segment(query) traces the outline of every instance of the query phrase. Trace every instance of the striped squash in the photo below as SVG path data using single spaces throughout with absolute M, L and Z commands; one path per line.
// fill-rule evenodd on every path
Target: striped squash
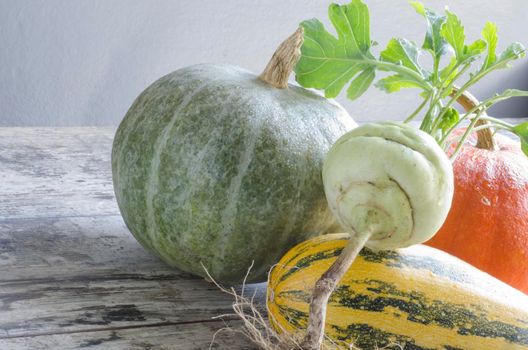
M 373 252 L 365 247 L 330 298 L 325 331 L 328 337 L 338 344 L 353 343 L 359 348 L 367 350 L 385 347 L 404 350 L 433 349 L 458 350 L 462 349 L 489 350 L 528 349 L 528 297 L 487 274 L 441 251 L 422 245 L 393 251 Z M 306 328 L 311 291 L 316 281 L 333 262 L 346 244 L 347 234 L 331 234 L 310 239 L 291 249 L 272 270 L 268 285 L 267 305 L 270 321 L 276 330 L 295 333 Z

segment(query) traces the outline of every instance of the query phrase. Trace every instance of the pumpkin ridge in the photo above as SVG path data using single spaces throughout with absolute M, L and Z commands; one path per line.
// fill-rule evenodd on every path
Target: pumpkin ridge
M 226 255 L 225 250 L 233 247 L 228 247 L 226 234 L 233 230 L 233 226 L 236 224 L 237 212 L 236 204 L 239 202 L 235 200 L 231 209 L 229 206 L 224 207 L 224 214 L 219 214 L 222 218 L 222 227 L 223 231 L 219 230 L 215 237 L 215 244 L 210 246 L 216 248 L 208 254 L 218 261 L 223 261 Z M 219 111 L 215 113 L 214 122 L 223 123 L 227 120 L 237 120 L 232 118 L 233 114 L 240 113 L 239 109 L 234 109 L 230 107 L 236 100 L 237 105 L 246 107 L 251 106 L 252 98 L 248 97 L 242 98 L 236 91 L 230 92 L 227 97 L 223 98 L 221 103 L 222 107 Z M 211 89 L 214 91 L 222 86 L 222 84 L 229 84 L 229 86 L 236 86 L 237 81 L 236 77 L 229 76 L 229 78 L 210 80 L 206 87 L 208 95 Z M 198 171 L 202 171 L 203 162 L 197 158 L 192 161 L 197 165 L 188 169 L 189 177 L 202 176 Z M 187 203 L 193 195 L 193 188 L 197 186 L 195 182 L 190 182 L 185 193 L 187 194 L 180 202 Z M 220 264 L 213 264 L 206 267 L 211 274 L 217 278 L 221 278 L 218 274 L 221 268 Z M 228 206 L 232 198 L 236 198 L 234 190 L 227 190 L 226 194 Z M 255 136 L 250 138 L 254 145 L 258 139 L 258 134 L 262 128 L 258 127 L 259 131 L 251 134 Z M 239 171 L 235 177 L 230 180 L 235 183 L 236 177 L 240 176 L 242 180 L 245 174 Z M 194 104 L 189 104 L 187 109 L 182 110 L 183 113 L 190 113 L 189 109 L 195 108 Z M 245 148 L 244 153 L 249 152 L 250 156 L 253 148 L 249 149 Z M 214 141 L 210 135 L 206 145 Z M 234 210 L 233 215 L 229 215 L 228 210 Z M 194 111 L 197 117 L 201 117 L 199 112 Z M 193 226 L 191 225 L 188 231 L 193 232 Z M 224 218 L 231 217 L 232 222 L 229 225 L 229 219 Z M 239 70 L 244 74 L 249 74 L 243 70 Z M 206 146 L 203 147 L 198 153 L 202 152 Z M 196 98 L 202 96 L 194 94 Z M 195 259 L 201 258 L 196 255 Z M 224 135 L 219 135 L 221 139 Z M 259 118 L 252 118 L 254 120 Z
M 130 222 L 126 219 L 127 211 L 120 196 L 125 195 L 119 185 L 120 179 L 123 175 L 125 164 L 125 151 L 129 145 L 130 136 L 134 134 L 135 128 L 145 120 L 144 115 L 146 108 L 150 100 L 154 100 L 157 94 L 162 96 L 162 98 L 167 97 L 162 93 L 157 92 L 152 86 L 166 84 L 170 82 L 170 75 L 165 75 L 157 80 L 147 89 L 137 96 L 129 110 L 120 124 L 116 132 L 113 143 L 112 152 L 112 178 L 117 201 L 125 222 L 127 226 L 142 245 L 149 250 L 154 251 L 152 239 L 149 235 L 138 235 L 132 227 Z M 132 109 L 136 113 L 129 113 Z M 140 190 L 144 194 L 144 187 Z M 142 227 L 146 226 L 144 221 Z M 126 173 L 130 169 L 125 169 Z
M 284 226 L 284 229 L 281 234 L 280 237 L 281 244 L 292 240 L 292 232 L 298 219 L 299 213 L 302 213 L 303 205 L 301 201 L 301 191 L 302 187 L 301 184 L 309 180 L 307 172 L 300 172 L 297 177 L 296 185 L 295 198 L 292 204 L 288 215 L 288 219 Z M 280 117 L 287 118 L 292 112 L 290 111 L 288 106 L 279 100 L 279 104 L 283 113 Z M 308 168 L 308 159 L 304 159 L 303 166 L 300 168 Z M 304 118 L 299 118 L 299 124 L 305 124 L 305 127 L 307 127 Z M 322 133 L 319 129 L 315 128 L 316 132 L 322 135 Z M 327 140 L 328 144 L 333 143 L 329 140 Z M 277 260 L 281 257 L 277 257 L 276 261 Z
M 158 170 L 160 165 L 162 151 L 165 147 L 169 139 L 170 133 L 177 119 L 179 113 L 192 102 L 194 96 L 201 92 L 203 90 L 212 82 L 207 81 L 200 85 L 191 93 L 185 96 L 181 103 L 175 109 L 169 123 L 163 129 L 163 130 L 154 143 L 153 154 L 146 180 L 146 208 L 147 220 L 149 224 L 147 227 L 148 233 L 154 245 L 156 245 L 156 241 L 151 238 L 158 234 L 158 226 L 155 218 L 154 209 L 154 197 L 158 189 L 159 178 L 159 174 Z M 161 254 L 165 254 L 163 249 L 156 249 Z
M 227 204 L 226 205 L 222 212 L 222 219 L 221 224 L 222 228 L 217 245 L 218 249 L 214 251 L 215 260 L 221 257 L 224 257 L 227 244 L 228 236 L 227 234 L 235 224 L 237 210 L 237 205 L 239 201 L 238 195 L 241 189 L 243 177 L 247 174 L 250 164 L 253 161 L 252 156 L 257 143 L 257 140 L 261 134 L 263 121 L 259 120 L 259 123 L 252 130 L 250 138 L 246 142 L 238 167 L 236 176 L 232 178 L 228 188 Z M 231 224 L 227 223 L 231 220 Z

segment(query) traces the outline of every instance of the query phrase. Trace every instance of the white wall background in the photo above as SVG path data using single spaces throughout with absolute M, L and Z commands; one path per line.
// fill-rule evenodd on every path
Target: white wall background
M 269 0 L 265 1 L 229 0 L 215 1 L 209 0 L 0 0 L 0 126 L 20 126 L 117 125 L 136 96 L 147 86 L 162 75 L 184 66 L 204 62 L 226 62 L 242 66 L 259 73 L 279 43 L 293 31 L 301 20 L 316 17 L 326 22 L 326 10 L 330 1 L 302 0 Z M 468 36 L 474 40 L 478 35 L 486 19 L 498 23 L 500 34 L 499 49 L 513 40 L 528 44 L 528 1 L 524 0 L 430 0 L 425 3 L 440 10 L 446 4 L 462 18 Z M 372 38 L 384 46 L 392 35 L 396 35 L 422 42 L 424 23 L 405 0 L 366 0 L 371 10 Z M 386 95 L 372 88 L 362 99 L 354 103 L 338 98 L 357 120 L 404 118 L 416 105 L 417 99 L 414 92 Z M 528 64 L 520 61 L 514 69 L 495 75 L 473 91 L 482 98 L 506 87 L 528 88 Z M 505 117 L 528 116 L 528 101 L 522 100 L 495 109 L 495 113 Z

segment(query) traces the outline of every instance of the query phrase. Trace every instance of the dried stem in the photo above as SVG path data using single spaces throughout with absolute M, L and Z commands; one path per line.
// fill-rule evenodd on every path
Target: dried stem
M 477 131 L 477 142 L 476 147 L 483 149 L 491 150 L 495 150 L 495 144 L 493 138 L 493 131 L 489 128 L 482 128 Z M 461 105 L 465 110 L 466 112 L 471 110 L 478 106 L 479 102 L 477 98 L 468 91 L 466 89 L 457 99 L 457 103 Z M 488 124 L 488 122 L 483 120 L 479 120 L 475 123 L 475 127 L 476 127 Z M 458 93 L 459 89 L 454 86 L 449 96 L 454 96 Z M 487 115 L 483 111 L 482 115 Z
M 350 267 L 358 254 L 372 235 L 372 231 L 352 236 L 338 258 L 330 267 L 319 279 L 316 283 L 312 295 L 307 332 L 302 344 L 303 350 L 319 350 L 323 341 L 327 305 L 330 296 L 341 279 Z
M 303 42 L 303 28 L 299 27 L 294 33 L 283 42 L 279 46 L 268 63 L 266 67 L 259 77 L 263 81 L 277 88 L 283 89 L 288 87 L 288 80 L 301 55 L 300 49 Z

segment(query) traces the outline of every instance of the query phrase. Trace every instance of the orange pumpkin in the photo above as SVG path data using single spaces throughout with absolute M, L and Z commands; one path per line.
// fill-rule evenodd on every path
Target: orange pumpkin
M 486 272 L 528 294 L 528 158 L 522 153 L 519 143 L 497 134 L 493 139 L 490 132 L 479 131 L 477 146 L 469 142 L 463 145 L 460 154 L 453 164 L 455 189 L 451 210 L 441 230 L 426 244 L 443 250 L 464 260 Z

